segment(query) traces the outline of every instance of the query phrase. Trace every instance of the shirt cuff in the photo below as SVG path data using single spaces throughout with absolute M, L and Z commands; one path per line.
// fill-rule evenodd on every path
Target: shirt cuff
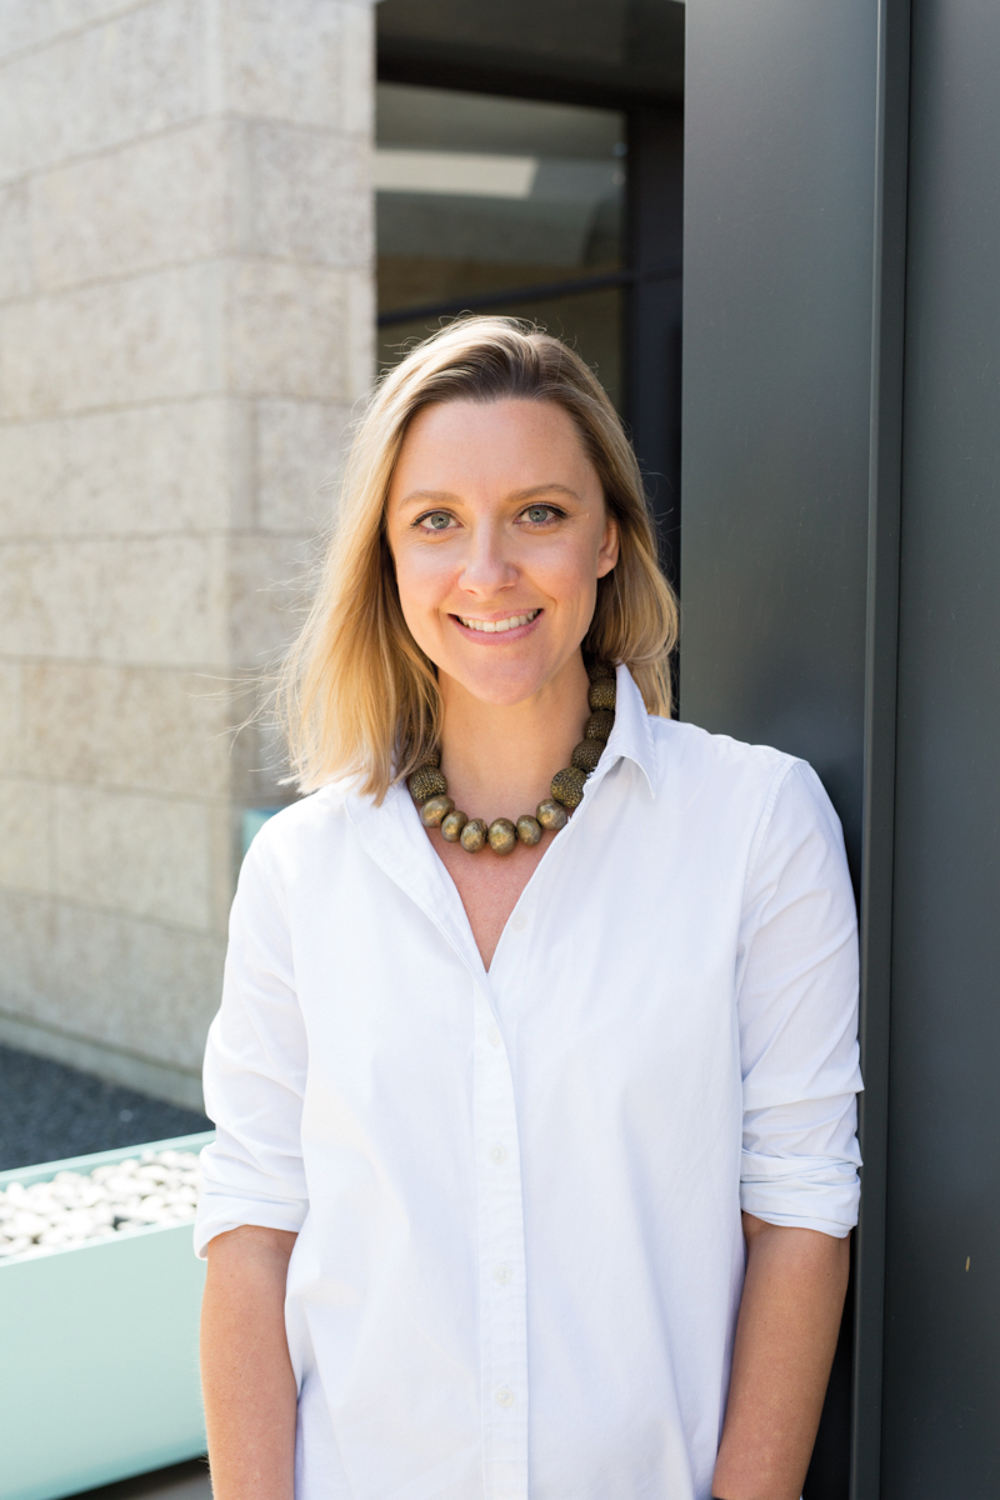
M 859 1177 L 855 1163 L 827 1158 L 780 1158 L 743 1153 L 740 1196 L 742 1210 L 766 1222 L 782 1226 L 812 1229 L 837 1238 L 845 1238 L 857 1224 L 860 1195 Z
M 199 1258 L 206 1259 L 207 1245 L 218 1235 L 243 1226 L 250 1225 L 298 1233 L 305 1219 L 308 1205 L 303 1201 L 233 1197 L 202 1190 L 199 1197 L 194 1230 L 194 1253 Z

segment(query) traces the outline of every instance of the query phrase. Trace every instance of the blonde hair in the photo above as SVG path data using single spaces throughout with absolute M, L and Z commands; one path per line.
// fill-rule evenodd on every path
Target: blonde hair
M 306 793 L 339 776 L 357 775 L 360 790 L 381 801 L 393 781 L 410 773 L 439 744 L 442 712 L 435 667 L 414 640 L 404 620 L 385 531 L 386 500 L 397 459 L 411 420 L 431 403 L 516 399 L 557 402 L 572 418 L 602 484 L 606 503 L 618 526 L 620 552 L 615 568 L 599 581 L 594 615 L 582 647 L 587 655 L 630 667 L 650 713 L 669 716 L 671 703 L 669 655 L 677 640 L 678 618 L 676 600 L 658 565 L 655 535 L 636 459 L 608 396 L 580 357 L 557 339 L 528 324 L 504 317 L 468 317 L 450 324 L 419 345 L 382 379 L 357 427 L 347 464 L 339 510 L 315 602 L 283 669 L 278 702 L 296 781 Z

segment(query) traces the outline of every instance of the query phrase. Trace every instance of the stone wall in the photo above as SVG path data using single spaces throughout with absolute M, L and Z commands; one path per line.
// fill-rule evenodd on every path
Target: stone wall
M 373 318 L 370 153 L 374 52 L 368 0 L 31 0 L 0 0 L 0 1038 L 187 1104 L 200 1101 L 198 1071 L 206 1027 L 217 1005 L 226 920 L 238 864 L 241 809 L 281 799 L 257 735 L 228 733 L 247 706 L 231 685 L 260 669 L 293 630 L 309 540 L 326 518 L 345 422 L 372 377 Z

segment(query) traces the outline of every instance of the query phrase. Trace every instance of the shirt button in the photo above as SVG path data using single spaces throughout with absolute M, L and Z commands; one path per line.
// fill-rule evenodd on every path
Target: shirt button
M 519 932 L 523 931 L 527 925 L 527 918 L 522 912 L 518 912 L 511 918 L 511 926 L 514 931 Z
M 488 1033 L 488 1039 L 490 1044 L 494 1047 L 499 1047 L 502 1040 L 501 1033 L 498 1027 L 492 1027 Z
M 495 1267 L 493 1274 L 494 1279 L 498 1284 L 503 1285 L 509 1284 L 513 1277 L 513 1272 L 510 1265 L 502 1264 Z
M 496 1391 L 495 1396 L 496 1403 L 501 1407 L 508 1408 L 514 1404 L 516 1398 L 513 1391 L 508 1387 L 501 1387 Z
M 502 1145 L 498 1144 L 492 1147 L 489 1153 L 491 1161 L 496 1165 L 502 1165 L 506 1159 L 507 1153 L 505 1148 Z

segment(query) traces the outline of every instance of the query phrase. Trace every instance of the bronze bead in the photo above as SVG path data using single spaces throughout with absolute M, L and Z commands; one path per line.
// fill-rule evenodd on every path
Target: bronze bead
M 507 818 L 501 817 L 496 819 L 489 825 L 488 834 L 489 843 L 494 852 L 501 855 L 505 855 L 512 852 L 517 842 L 517 831 L 515 825 Z
M 543 800 L 536 809 L 536 818 L 542 828 L 556 833 L 567 825 L 568 819 L 567 811 L 559 802 L 552 800 Z
M 542 836 L 542 828 L 538 820 L 533 815 L 522 815 L 517 819 L 516 828 L 518 840 L 528 846 L 534 846 L 538 844 Z
M 477 818 L 467 822 L 461 830 L 459 841 L 464 849 L 469 852 L 479 852 L 487 843 L 488 829 L 484 820 Z
M 595 738 L 586 738 L 575 747 L 572 756 L 572 766 L 584 771 L 588 775 L 596 769 L 606 745 L 603 740 Z
M 609 662 L 593 660 L 586 664 L 586 669 L 591 682 L 604 678 L 616 678 L 615 669 Z
M 445 817 L 454 810 L 455 804 L 451 798 L 445 795 L 439 795 L 428 798 L 420 807 L 420 818 L 425 827 L 439 826 Z
M 598 739 L 606 742 L 610 736 L 615 720 L 614 712 L 609 711 L 599 711 L 591 714 L 586 723 L 584 733 L 586 739 Z
M 571 767 L 558 771 L 551 782 L 551 796 L 556 801 L 571 809 L 579 805 L 583 797 L 583 790 L 586 777 L 584 772 L 575 767 Z
M 454 843 L 459 841 L 462 831 L 469 820 L 466 814 L 459 810 L 454 810 L 446 815 L 442 820 L 440 826 L 442 835 L 446 841 Z
M 616 681 L 612 678 L 601 678 L 591 683 L 588 694 L 589 704 L 592 710 L 613 710 L 616 702 Z
M 421 804 L 431 798 L 447 795 L 447 782 L 443 774 L 438 768 L 425 763 L 410 775 L 407 784 L 414 801 Z

